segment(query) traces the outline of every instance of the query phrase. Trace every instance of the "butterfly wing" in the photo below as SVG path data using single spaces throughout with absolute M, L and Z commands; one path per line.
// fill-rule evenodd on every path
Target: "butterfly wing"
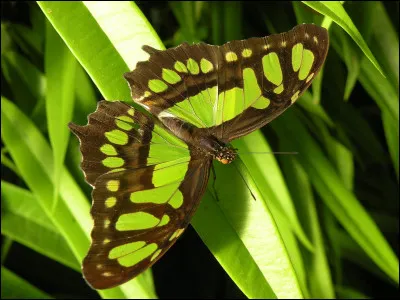
M 296 27 L 287 33 L 276 34 L 266 37 L 262 47 L 257 47 L 258 41 L 251 39 L 246 42 L 248 49 L 255 49 L 254 53 L 260 59 L 249 67 L 247 63 L 242 64 L 242 79 L 245 109 L 240 113 L 213 128 L 214 132 L 220 133 L 221 139 L 227 142 L 247 134 L 267 124 L 284 112 L 289 107 L 305 92 L 319 72 L 325 60 L 329 46 L 329 39 L 327 29 L 310 24 L 305 24 Z
M 91 211 L 94 222 L 94 226 L 91 234 L 92 242 L 88 253 L 83 262 L 83 274 L 88 283 L 95 289 L 110 288 L 128 281 L 155 263 L 173 244 L 187 226 L 203 195 L 209 176 L 210 160 L 198 155 L 187 145 L 153 122 L 150 118 L 122 102 L 114 102 L 100 101 L 96 111 L 90 115 L 88 125 L 84 126 L 70 125 L 71 130 L 77 135 L 80 141 L 83 159 L 81 165 L 87 180 L 94 188 L 92 194 L 93 201 Z
M 278 116 L 293 103 L 309 86 L 319 71 L 326 58 L 329 42 L 327 30 L 312 24 L 305 24 L 294 27 L 291 31 L 266 37 L 229 42 L 221 46 L 208 45 L 203 43 L 191 45 L 185 44 L 161 52 L 145 45 L 144 49 L 151 55 L 147 61 L 138 63 L 136 69 L 124 75 L 130 86 L 133 99 L 155 115 L 162 121 L 166 118 L 178 118 L 199 128 L 205 128 L 220 139 L 227 142 L 251 132 L 263 126 Z

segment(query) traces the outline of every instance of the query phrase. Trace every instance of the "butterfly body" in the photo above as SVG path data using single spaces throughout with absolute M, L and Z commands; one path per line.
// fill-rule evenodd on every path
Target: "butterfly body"
M 176 136 L 191 146 L 192 150 L 196 149 L 199 153 L 199 156 L 208 157 L 219 161 L 224 164 L 228 164 L 234 160 L 236 156 L 235 150 L 228 146 L 225 142 L 218 139 L 215 128 L 211 129 L 207 128 L 203 129 L 195 126 L 189 123 L 174 117 L 163 117 L 163 124 Z
M 100 101 L 96 111 L 88 116 L 88 125 L 80 126 L 70 123 L 69 127 L 79 139 L 83 159 L 81 165 L 88 183 L 93 186 L 91 214 L 94 220 L 91 247 L 83 262 L 83 274 L 88 283 L 95 289 L 110 288 L 126 282 L 151 266 L 173 245 L 189 223 L 198 206 L 207 186 L 211 166 L 214 159 L 224 164 L 232 163 L 238 153 L 228 144 L 233 140 L 260 128 L 284 112 L 309 86 L 318 73 L 327 55 L 329 41 L 326 29 L 310 24 L 295 26 L 291 31 L 266 37 L 229 42 L 219 47 L 203 43 L 191 45 L 186 43 L 162 52 L 146 45 L 142 48 L 151 55 L 147 61 L 139 62 L 134 70 L 124 75 L 130 87 L 133 100 L 147 110 L 152 116 L 145 114 L 122 102 Z

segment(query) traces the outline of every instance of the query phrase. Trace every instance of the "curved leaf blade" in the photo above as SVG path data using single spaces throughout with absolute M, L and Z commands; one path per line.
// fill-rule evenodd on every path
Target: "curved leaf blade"
M 4 299 L 19 299 L 17 298 L 24 299 L 53 299 L 48 294 L 42 291 L 6 268 L 2 266 L 1 269 L 1 298 Z
M 64 238 L 53 224 L 50 218 L 48 218 L 34 196 L 28 191 L 2 180 L 1 184 L 2 210 L 2 216 L 1 233 L 22 244 L 79 272 L 81 268 L 76 258 L 71 251 Z
M 364 53 L 382 75 L 385 76 L 378 62 L 370 50 L 360 33 L 343 7 L 338 1 L 331 1 L 333 2 L 325 1 L 301 1 L 305 4 L 324 15 L 328 16 L 344 29 L 353 39 L 358 45 Z
M 76 67 L 77 63 L 74 57 L 70 52 L 52 26 L 47 21 L 46 32 L 45 63 L 45 71 L 47 80 L 46 101 L 46 112 L 50 142 L 52 147 L 54 164 L 53 167 L 54 189 L 53 210 L 58 200 L 58 195 L 59 183 L 67 147 L 70 132 L 67 125 L 72 116 L 74 101 L 74 88 Z
M 334 168 L 313 139 L 307 134 L 306 130 L 297 117 L 294 110 L 290 110 L 272 123 L 272 126 L 277 133 L 282 136 L 292 136 L 293 138 L 289 140 L 295 149 L 299 149 L 299 152 L 308 155 L 302 155 L 300 161 L 308 174 L 314 186 L 322 199 L 342 225 L 364 250 L 370 257 L 389 277 L 398 282 L 398 259 L 375 223 L 358 201 L 353 193 L 350 192 L 340 178 Z M 296 135 L 291 135 L 291 128 L 296 127 Z

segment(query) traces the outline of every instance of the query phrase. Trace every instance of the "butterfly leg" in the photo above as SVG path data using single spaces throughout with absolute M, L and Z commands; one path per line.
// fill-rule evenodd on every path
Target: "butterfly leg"
M 211 166 L 213 177 L 213 183 L 212 185 L 213 193 L 217 202 L 219 202 L 218 194 L 216 188 L 215 189 L 216 178 L 217 178 L 215 169 L 213 164 L 211 164 Z
M 256 202 L 256 198 L 253 193 L 251 189 L 243 176 L 240 171 L 237 165 L 235 164 L 240 162 L 239 161 L 238 159 L 237 161 L 233 162 L 233 164 L 237 170 L 242 179 L 251 195 L 254 201 L 255 200 Z

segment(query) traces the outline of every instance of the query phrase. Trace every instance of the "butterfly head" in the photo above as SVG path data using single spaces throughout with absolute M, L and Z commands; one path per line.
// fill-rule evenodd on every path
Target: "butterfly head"
M 228 164 L 232 162 L 236 157 L 236 153 L 235 149 L 233 149 L 227 146 L 220 146 L 220 147 L 213 158 L 224 164 Z

